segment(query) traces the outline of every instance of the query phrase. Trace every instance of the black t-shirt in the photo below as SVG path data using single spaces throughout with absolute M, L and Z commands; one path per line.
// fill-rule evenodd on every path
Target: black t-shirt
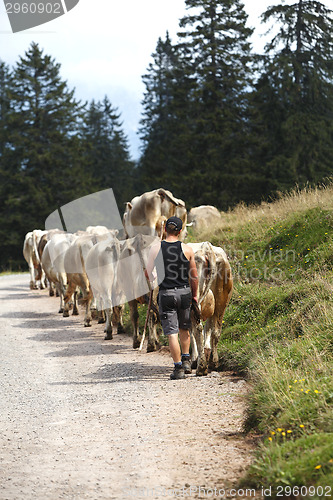
M 165 275 L 163 280 L 160 284 L 160 289 L 167 289 L 176 287 L 189 286 L 189 268 L 190 264 L 189 261 L 184 254 L 181 247 L 182 243 L 180 241 L 172 242 L 161 241 L 161 250 L 163 258 Z

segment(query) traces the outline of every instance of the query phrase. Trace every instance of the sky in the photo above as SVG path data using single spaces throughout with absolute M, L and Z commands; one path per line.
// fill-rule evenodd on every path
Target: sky
M 71 10 L 64 15 L 43 25 L 13 34 L 4 5 L 0 0 L 0 59 L 11 66 L 17 62 L 20 55 L 24 55 L 32 42 L 38 43 L 45 53 L 51 55 L 61 66 L 61 75 L 71 89 L 75 88 L 75 97 L 83 101 L 100 100 L 107 94 L 113 106 L 118 107 L 123 123 L 123 129 L 128 138 L 132 158 L 137 160 L 140 154 L 137 131 L 142 110 L 141 105 L 144 89 L 141 76 L 146 72 L 159 37 L 164 38 L 168 29 L 172 40 L 176 41 L 179 20 L 186 13 L 184 0 L 82 0 Z M 258 36 L 266 30 L 260 23 L 259 16 L 270 5 L 277 0 L 244 0 L 245 8 L 249 16 L 249 26 L 256 28 L 256 35 L 253 41 L 255 47 L 261 47 L 264 41 Z

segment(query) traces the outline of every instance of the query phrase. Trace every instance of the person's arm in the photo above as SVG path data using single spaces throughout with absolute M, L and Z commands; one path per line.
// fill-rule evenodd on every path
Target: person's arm
M 154 280 L 153 270 L 155 265 L 155 260 L 157 256 L 160 249 L 161 244 L 157 242 L 157 244 L 152 246 L 149 253 L 148 257 L 147 266 L 145 270 L 145 275 L 148 280 L 152 283 Z
M 197 303 L 198 299 L 197 297 L 198 285 L 198 275 L 195 260 L 194 253 L 191 247 L 190 250 L 190 256 L 189 260 L 190 264 L 189 273 L 190 284 L 192 292 L 192 297 Z

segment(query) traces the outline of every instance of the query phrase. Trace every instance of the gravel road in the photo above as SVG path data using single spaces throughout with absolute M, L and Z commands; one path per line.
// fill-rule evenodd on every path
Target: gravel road
M 1 324 L 0 407 L 1 444 L 0 471 L 0 500 L 97 499 L 151 498 L 155 499 L 176 497 L 180 490 L 193 498 L 206 498 L 204 488 L 229 489 L 242 476 L 252 457 L 252 444 L 240 433 L 244 414 L 244 396 L 248 389 L 245 381 L 229 374 L 212 373 L 202 379 L 191 375 L 180 381 L 168 380 L 173 366 L 167 350 L 157 353 L 138 352 L 132 349 L 129 335 L 118 335 L 111 341 L 104 341 L 103 326 L 94 322 L 91 328 L 83 328 L 83 315 L 65 318 L 58 314 L 58 298 L 49 297 L 47 291 L 30 291 L 28 274 L 0 277 Z

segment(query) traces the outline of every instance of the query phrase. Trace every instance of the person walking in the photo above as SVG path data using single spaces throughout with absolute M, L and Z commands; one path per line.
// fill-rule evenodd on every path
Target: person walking
M 164 265 L 164 276 L 162 280 L 158 279 L 159 285 L 159 292 L 158 301 L 161 324 L 163 329 L 164 335 L 168 336 L 171 355 L 174 363 L 174 369 L 170 376 L 172 380 L 184 379 L 186 374 L 192 373 L 189 350 L 190 346 L 191 307 L 192 299 L 197 302 L 198 276 L 193 250 L 190 246 L 181 242 L 179 238 L 182 227 L 182 220 L 174 216 L 168 219 L 165 224 L 166 239 L 152 246 L 148 258 L 146 273 L 146 278 L 153 282 L 155 277 L 153 271 L 157 259 L 162 257 Z M 160 274 L 158 265 L 156 275 Z

